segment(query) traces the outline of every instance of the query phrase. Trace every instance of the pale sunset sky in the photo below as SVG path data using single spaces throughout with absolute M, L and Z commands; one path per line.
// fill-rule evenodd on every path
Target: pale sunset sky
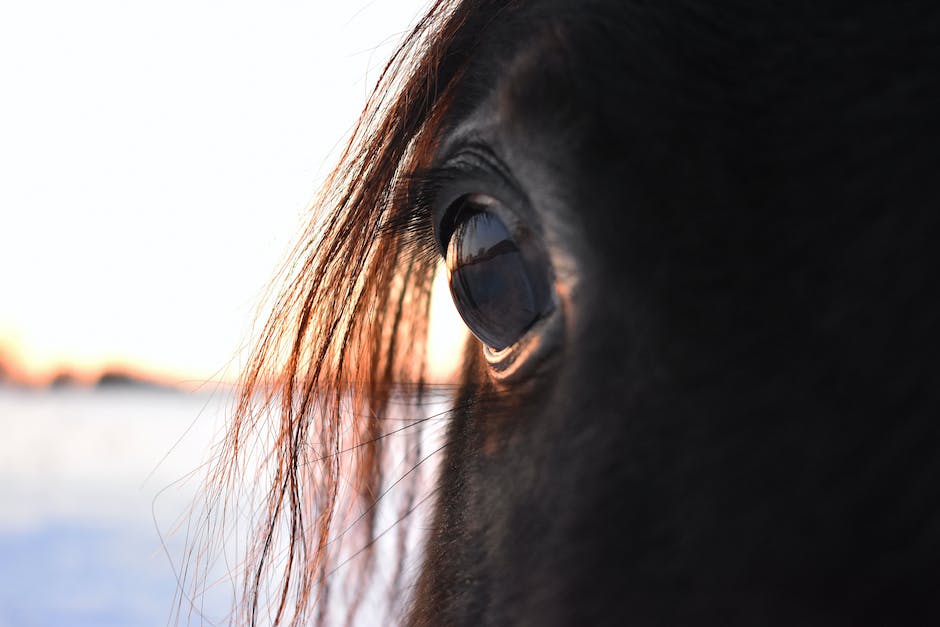
M 66 368 L 93 375 L 108 367 L 128 367 L 190 383 L 235 377 L 240 348 L 248 342 L 259 299 L 300 229 L 320 182 L 327 173 L 393 46 L 425 7 L 425 0 L 357 0 L 350 2 L 164 0 L 160 2 L 37 0 L 0 3 L 0 359 L 19 363 L 27 377 L 42 380 Z M 464 335 L 445 288 L 437 291 L 431 368 L 446 372 Z

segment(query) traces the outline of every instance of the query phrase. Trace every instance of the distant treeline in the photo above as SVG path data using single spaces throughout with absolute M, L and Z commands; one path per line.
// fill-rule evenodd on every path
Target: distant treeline
M 94 389 L 106 391 L 115 390 L 136 389 L 178 391 L 177 387 L 143 376 L 126 371 L 116 369 L 103 371 L 91 384 Z M 48 383 L 38 383 L 23 380 L 13 375 L 15 371 L 0 354 L 0 385 L 36 388 L 46 387 L 57 390 L 84 387 L 88 385 L 68 370 L 57 373 Z

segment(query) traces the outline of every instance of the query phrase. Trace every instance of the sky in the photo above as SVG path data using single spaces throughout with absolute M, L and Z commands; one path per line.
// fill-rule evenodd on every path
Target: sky
M 190 382 L 233 378 L 250 338 L 259 300 L 301 227 L 319 184 L 331 167 L 388 55 L 427 3 L 423 0 L 355 0 L 347 2 L 163 0 L 159 2 L 35 0 L 0 3 L 0 264 L 0 356 L 18 361 L 28 377 L 43 379 L 64 368 L 92 373 L 108 367 L 128 367 Z M 455 349 L 464 336 L 445 289 L 437 289 L 434 308 L 432 369 L 443 373 L 453 366 Z

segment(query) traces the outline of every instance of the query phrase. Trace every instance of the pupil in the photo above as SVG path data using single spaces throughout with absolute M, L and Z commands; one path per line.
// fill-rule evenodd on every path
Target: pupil
M 452 295 L 459 312 L 471 331 L 482 341 L 493 349 L 500 350 L 518 341 L 544 310 L 542 301 L 548 290 L 547 278 L 543 276 L 543 286 L 535 285 L 524 256 L 507 228 L 497 216 L 487 211 L 477 211 L 457 225 L 449 242 L 446 259 Z

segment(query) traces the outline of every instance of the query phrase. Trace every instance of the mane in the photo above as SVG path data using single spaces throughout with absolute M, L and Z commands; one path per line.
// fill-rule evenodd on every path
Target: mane
M 193 597 L 185 602 L 181 591 L 176 614 L 198 611 L 196 599 L 204 595 L 212 552 L 205 544 L 225 545 L 228 531 L 219 519 L 245 519 L 238 497 L 248 485 L 262 486 L 263 504 L 251 512 L 251 542 L 237 553 L 244 559 L 235 569 L 237 607 L 231 621 L 241 624 L 303 624 L 327 620 L 331 573 L 340 565 L 335 534 L 343 531 L 348 507 L 357 502 L 363 512 L 355 522 L 363 536 L 354 594 L 344 613 L 352 623 L 374 564 L 373 552 L 376 535 L 376 502 L 382 491 L 388 432 L 414 440 L 421 430 L 389 426 L 390 400 L 403 388 L 412 406 L 420 404 L 427 391 L 424 355 L 432 282 L 438 263 L 427 213 L 408 185 L 412 174 L 428 164 L 455 85 L 482 30 L 481 16 L 493 16 L 478 3 L 437 0 L 411 31 L 385 67 L 341 157 L 317 198 L 317 211 L 281 273 L 282 289 L 242 376 L 232 418 L 213 463 L 205 492 L 204 539 L 196 560 L 185 562 L 181 579 L 194 585 Z M 397 580 L 401 578 L 403 556 L 399 556 Z M 344 499 L 346 485 L 351 495 L 349 504 Z

